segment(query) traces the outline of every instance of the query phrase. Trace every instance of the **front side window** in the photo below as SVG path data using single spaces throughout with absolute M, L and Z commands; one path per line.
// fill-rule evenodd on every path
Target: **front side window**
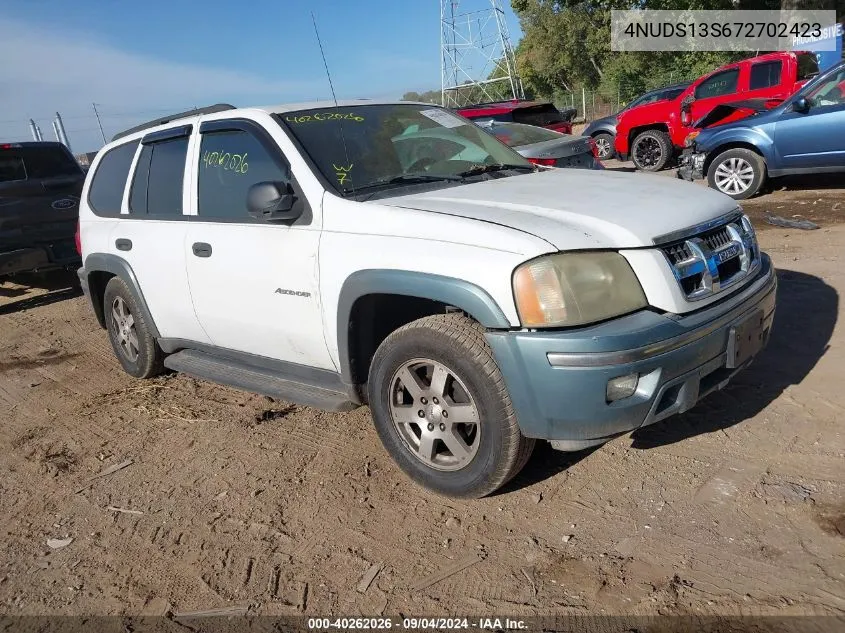
M 779 85 L 781 80 L 782 61 L 776 61 L 753 64 L 751 68 L 749 86 L 750 90 L 762 89 Z
M 807 98 L 813 107 L 836 106 L 845 104 L 845 67 L 821 80 L 812 91 L 808 94 Z
M 143 148 L 139 158 L 130 193 L 129 203 L 130 213 L 169 216 L 182 214 L 182 191 L 185 165 L 189 138 L 186 136 L 147 144 Z
M 353 195 L 361 189 L 384 184 L 426 181 L 461 181 L 471 174 L 501 169 L 500 176 L 517 175 L 506 172 L 506 168 L 533 170 L 529 162 L 476 125 L 442 108 L 409 104 L 371 105 L 285 112 L 279 116 L 333 188 L 343 195 Z
M 89 189 L 88 200 L 90 207 L 98 214 L 120 214 L 123 196 L 130 169 L 138 147 L 139 141 L 134 141 L 111 148 L 101 159 L 98 166 Z
M 736 92 L 737 88 L 739 73 L 739 69 L 734 68 L 713 75 L 702 82 L 695 90 L 695 98 L 698 99 L 722 96 L 731 94 Z
M 200 150 L 198 187 L 198 216 L 206 218 L 240 220 L 250 220 L 246 207 L 248 190 L 252 185 L 265 181 L 287 183 L 291 181 L 290 169 L 280 166 L 281 149 L 274 158 L 265 146 L 250 132 L 238 130 L 203 133 Z

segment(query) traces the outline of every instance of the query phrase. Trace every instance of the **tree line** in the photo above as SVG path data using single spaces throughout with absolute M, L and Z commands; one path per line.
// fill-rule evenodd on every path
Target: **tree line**
M 693 79 L 719 66 L 749 56 L 749 52 L 611 52 L 610 47 L 610 10 L 640 9 L 659 10 L 725 10 L 834 9 L 839 17 L 845 15 L 845 0 L 511 0 L 511 5 L 519 20 L 523 35 L 516 49 L 517 67 L 528 97 L 558 100 L 565 94 L 580 93 L 583 89 L 626 101 L 647 90 L 684 80 Z M 441 94 L 438 89 L 425 92 L 407 92 L 402 99 L 440 103 Z M 497 98 L 509 97 L 506 82 L 491 85 L 490 89 L 498 90 Z

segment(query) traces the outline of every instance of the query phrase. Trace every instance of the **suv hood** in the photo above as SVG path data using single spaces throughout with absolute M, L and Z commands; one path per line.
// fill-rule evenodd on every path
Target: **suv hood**
M 737 203 L 729 197 L 714 190 L 665 176 L 586 170 L 550 169 L 537 173 L 499 178 L 422 193 L 381 199 L 380 204 L 469 218 L 513 228 L 543 239 L 559 250 L 610 248 L 620 249 L 652 246 L 656 237 L 699 224 L 729 213 L 737 208 Z

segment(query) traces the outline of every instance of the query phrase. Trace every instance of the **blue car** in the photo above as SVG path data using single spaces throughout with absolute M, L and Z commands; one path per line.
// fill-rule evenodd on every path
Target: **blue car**
M 678 176 L 688 180 L 707 178 L 709 186 L 739 200 L 753 196 L 760 190 L 767 178 L 797 174 L 845 172 L 845 62 L 841 62 L 808 84 L 777 107 L 768 110 L 765 102 L 746 101 L 720 106 L 699 121 L 695 127 L 707 128 L 689 135 L 682 158 Z M 746 110 L 756 111 L 751 116 L 731 123 L 706 127 Z

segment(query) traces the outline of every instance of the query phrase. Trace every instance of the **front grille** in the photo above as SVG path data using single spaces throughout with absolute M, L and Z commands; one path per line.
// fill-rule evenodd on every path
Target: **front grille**
M 699 300 L 716 294 L 738 284 L 760 265 L 758 248 L 755 233 L 747 217 L 741 216 L 722 225 L 674 242 L 660 246 L 686 298 L 691 301 Z

